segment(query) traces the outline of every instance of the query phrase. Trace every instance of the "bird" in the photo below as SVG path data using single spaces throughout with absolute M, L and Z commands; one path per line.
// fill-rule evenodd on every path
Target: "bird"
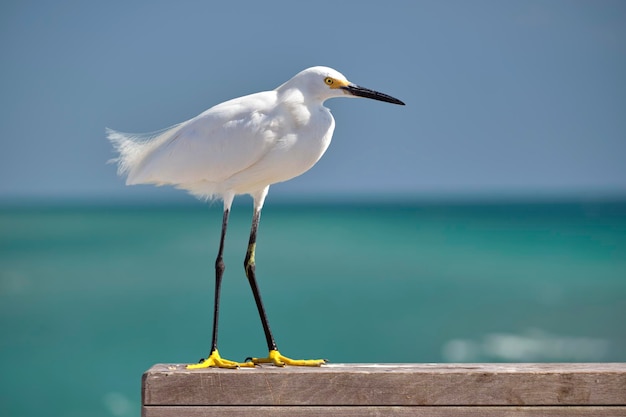
M 187 365 L 187 369 L 253 367 L 260 364 L 272 364 L 278 366 L 320 366 L 326 363 L 325 359 L 292 359 L 280 353 L 271 330 L 256 278 L 255 257 L 257 234 L 261 213 L 270 185 L 289 180 L 306 172 L 323 156 L 331 141 L 336 124 L 330 110 L 323 105 L 327 99 L 339 97 L 361 97 L 399 105 L 406 104 L 392 96 L 354 84 L 338 71 L 324 66 L 316 66 L 303 70 L 273 90 L 255 93 L 232 99 L 216 105 L 188 120 L 156 132 L 140 134 L 124 133 L 106 128 L 106 134 L 118 156 L 110 161 L 117 164 L 118 175 L 126 176 L 126 185 L 144 184 L 169 185 L 182 189 L 201 199 L 207 200 L 222 199 L 223 213 L 219 247 L 215 264 L 215 284 L 211 348 L 209 354 L 198 363 Z M 225 267 L 223 257 L 224 245 L 231 206 L 236 195 L 247 194 L 253 198 L 253 213 L 248 245 L 244 260 L 244 269 L 255 300 L 269 351 L 268 357 L 250 357 L 241 362 L 222 358 L 218 350 L 218 328 L 221 284 Z

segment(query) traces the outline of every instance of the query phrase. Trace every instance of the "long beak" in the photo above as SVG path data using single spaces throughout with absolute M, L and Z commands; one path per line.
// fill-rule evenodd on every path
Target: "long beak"
M 405 103 L 393 97 L 383 93 L 372 90 L 353 84 L 349 84 L 340 88 L 355 96 L 367 98 L 390 103 L 401 105 L 405 105 Z

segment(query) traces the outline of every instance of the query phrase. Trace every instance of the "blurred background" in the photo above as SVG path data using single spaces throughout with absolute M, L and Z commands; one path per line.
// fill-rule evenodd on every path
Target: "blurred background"
M 336 362 L 467 362 L 626 361 L 626 162 L 626 4 L 619 1 L 442 1 L 387 2 L 192 1 L 74 2 L 4 1 L 0 7 L 0 309 L 0 415 L 129 416 L 140 414 L 140 375 L 154 363 L 193 362 L 208 354 L 213 293 L 213 268 L 221 223 L 221 203 L 206 204 L 179 190 L 146 186 L 126 187 L 108 160 L 115 157 L 103 128 L 132 132 L 154 131 L 188 119 L 223 100 L 276 87 L 307 66 L 326 65 L 343 72 L 352 82 L 396 96 L 407 104 L 404 108 L 366 100 L 328 100 L 337 122 L 333 143 L 317 165 L 301 177 L 272 187 L 263 213 L 257 251 L 257 273 L 280 351 L 294 357 L 324 357 Z M 220 330 L 220 353 L 235 360 L 265 354 L 264 336 L 242 268 L 251 216 L 250 197 L 237 198 L 229 228 Z

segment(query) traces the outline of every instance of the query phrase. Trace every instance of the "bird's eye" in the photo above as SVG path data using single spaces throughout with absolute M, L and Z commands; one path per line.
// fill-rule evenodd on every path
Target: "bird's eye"
M 331 77 L 326 77 L 324 81 L 326 84 L 330 86 L 331 85 L 335 82 L 334 81 Z

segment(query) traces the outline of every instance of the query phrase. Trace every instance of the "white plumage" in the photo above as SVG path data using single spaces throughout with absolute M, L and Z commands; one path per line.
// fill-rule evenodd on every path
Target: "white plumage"
M 140 184 L 174 185 L 202 198 L 222 197 L 238 194 L 258 194 L 271 184 L 288 180 L 305 172 L 317 162 L 329 146 L 334 128 L 334 120 L 329 110 L 323 106 L 323 101 L 334 96 L 352 96 L 346 90 L 328 87 L 323 80 L 329 76 L 343 84 L 349 84 L 345 77 L 335 70 L 325 67 L 313 67 L 301 72 L 275 90 L 257 93 L 233 99 L 214 106 L 192 119 L 158 132 L 145 134 L 129 134 L 107 129 L 108 137 L 120 154 L 117 160 L 120 174 L 127 174 L 127 185 Z

